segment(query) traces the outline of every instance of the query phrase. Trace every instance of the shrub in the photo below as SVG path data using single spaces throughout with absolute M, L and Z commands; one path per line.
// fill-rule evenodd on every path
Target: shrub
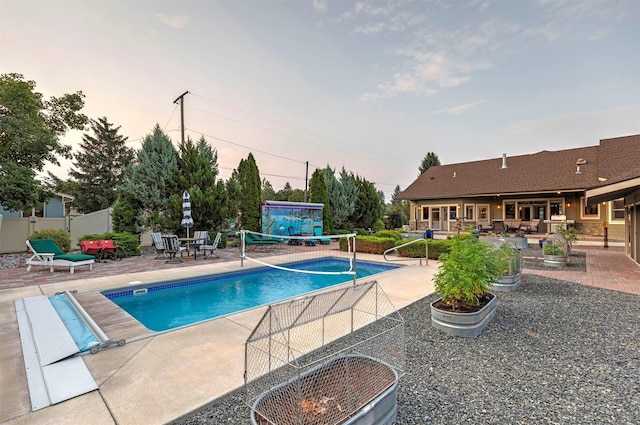
M 112 240 L 119 248 L 117 251 L 118 258 L 123 258 L 140 255 L 139 243 L 140 244 L 138 235 L 126 232 L 122 232 L 118 233 L 114 232 L 108 232 L 101 234 L 86 234 L 80 237 L 78 241 L 87 240 Z
M 402 236 L 400 233 L 393 230 L 377 230 L 373 236 L 377 237 L 386 238 L 391 238 L 395 240 L 402 240 Z
M 442 254 L 449 252 L 452 243 L 450 239 L 446 240 L 436 240 L 428 239 L 428 258 L 431 259 L 438 260 Z M 398 256 L 409 258 L 424 258 L 425 250 L 425 241 L 420 241 L 399 249 L 398 250 Z M 400 245 L 406 242 L 402 241 L 400 242 L 396 242 L 396 245 Z
M 386 227 L 383 220 L 379 219 L 373 224 L 372 230 L 377 233 L 377 232 L 385 229 Z
M 573 244 L 578 238 L 578 231 L 576 227 L 572 226 L 568 226 L 562 223 L 556 226 L 555 232 L 563 237 L 567 243 L 569 250 Z
M 565 255 L 564 250 L 558 246 L 551 244 L 546 244 L 543 249 L 544 255 L 563 256 Z
M 36 231 L 30 236 L 29 240 L 38 239 L 52 239 L 56 244 L 63 252 L 68 253 L 71 249 L 71 237 L 68 231 L 57 229 L 45 229 L 43 230 Z
M 392 238 L 382 238 L 374 236 L 356 236 L 356 252 L 376 254 L 383 254 L 386 250 L 395 247 L 395 240 Z M 342 238 L 339 242 L 340 250 L 345 251 L 347 250 L 347 238 Z
M 435 291 L 442 296 L 443 303 L 456 309 L 461 308 L 473 308 L 478 306 L 483 295 L 488 292 L 489 287 L 498 280 L 503 270 L 503 263 L 492 246 L 482 241 L 467 237 L 453 238 L 450 251 L 441 257 L 441 263 L 433 279 Z

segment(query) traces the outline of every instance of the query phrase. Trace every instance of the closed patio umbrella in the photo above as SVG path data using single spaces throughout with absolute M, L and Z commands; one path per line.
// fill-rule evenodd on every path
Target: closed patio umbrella
M 194 223 L 191 214 L 191 209 L 190 196 L 188 191 L 184 191 L 183 196 L 183 202 L 182 206 L 183 212 L 183 218 L 181 222 L 181 226 L 187 228 L 187 239 L 189 236 L 189 228 L 193 227 Z

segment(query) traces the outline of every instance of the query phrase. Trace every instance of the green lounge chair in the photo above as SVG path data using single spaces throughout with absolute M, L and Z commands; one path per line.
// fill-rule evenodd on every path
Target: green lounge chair
M 54 267 L 69 267 L 72 275 L 76 266 L 89 265 L 89 269 L 93 271 L 93 266 L 95 259 L 94 255 L 82 254 L 65 254 L 56 244 L 52 239 L 39 239 L 35 240 L 27 240 L 26 245 L 33 254 L 27 261 L 27 271 L 30 271 L 32 266 L 44 266 L 50 268 L 50 272 L 54 272 Z
M 275 239 L 271 239 L 263 238 L 256 234 L 245 232 L 245 244 L 248 249 L 261 247 L 262 248 L 269 248 L 273 249 L 281 242 Z

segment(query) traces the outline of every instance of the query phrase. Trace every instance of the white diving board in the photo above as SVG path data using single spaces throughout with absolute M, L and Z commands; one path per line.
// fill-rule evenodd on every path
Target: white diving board
M 15 305 L 32 407 L 32 412 L 89 392 L 99 388 L 81 357 L 72 357 L 80 351 L 51 303 L 46 296 L 37 296 L 16 300 Z

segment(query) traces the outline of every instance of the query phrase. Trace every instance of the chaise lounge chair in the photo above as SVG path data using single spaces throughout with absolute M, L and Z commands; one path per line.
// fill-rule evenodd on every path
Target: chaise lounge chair
M 27 240 L 26 245 L 33 254 L 26 262 L 28 266 L 26 271 L 30 271 L 32 266 L 42 266 L 50 268 L 50 272 L 54 273 L 54 267 L 69 267 L 71 275 L 74 273 L 75 267 L 79 266 L 88 265 L 90 270 L 93 270 L 93 266 L 95 259 L 94 255 L 82 254 L 65 254 L 56 244 L 52 239 L 37 239 L 35 240 Z
M 258 234 L 248 233 L 250 232 L 245 232 L 245 244 L 248 249 L 254 248 L 255 249 L 259 247 L 266 249 L 275 249 L 276 245 L 280 243 L 277 239 L 265 239 L 261 238 Z

